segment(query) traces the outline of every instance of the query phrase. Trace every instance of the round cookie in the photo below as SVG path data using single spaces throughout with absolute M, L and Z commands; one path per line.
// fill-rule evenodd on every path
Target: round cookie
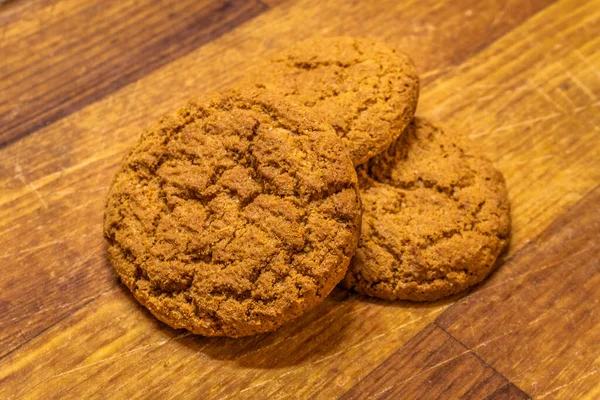
M 460 292 L 484 279 L 493 269 L 496 259 L 506 247 L 510 234 L 510 222 L 509 205 L 504 178 L 472 143 L 461 137 L 447 132 L 420 118 L 415 118 L 406 131 L 388 150 L 357 169 L 363 207 L 362 233 L 357 250 L 343 282 L 344 286 L 363 294 L 389 300 L 403 299 L 417 301 L 435 300 Z
M 283 51 L 271 59 L 263 63 L 246 77 L 244 84 L 262 88 L 313 109 L 321 120 L 331 124 L 347 146 L 354 164 L 359 165 L 383 151 L 401 134 L 413 117 L 417 104 L 419 92 L 419 80 L 414 65 L 407 55 L 376 41 L 346 37 L 309 39 Z
M 122 281 L 156 317 L 175 328 L 185 328 L 199 335 L 236 337 L 271 331 L 321 302 L 344 276 L 358 240 L 361 214 L 356 173 L 344 146 L 329 126 L 315 122 L 309 111 L 268 95 L 227 91 L 193 102 L 166 117 L 143 134 L 118 171 L 109 192 L 104 221 L 104 233 L 109 243 L 109 259 Z

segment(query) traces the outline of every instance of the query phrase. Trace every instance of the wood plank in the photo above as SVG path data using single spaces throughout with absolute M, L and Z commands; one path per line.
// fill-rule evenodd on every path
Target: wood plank
M 215 341 L 194 337 L 177 338 L 182 333 L 155 327 L 156 321 L 141 311 L 122 289 L 112 289 L 109 272 L 103 277 L 102 269 L 109 270 L 98 249 L 84 265 L 83 276 L 91 276 L 85 285 L 73 284 L 67 294 L 51 291 L 52 285 L 39 286 L 32 283 L 28 290 L 10 292 L 12 285 L 1 286 L 6 297 L 27 301 L 20 293 L 37 293 L 34 299 L 54 310 L 38 320 L 35 315 L 28 317 L 34 327 L 16 324 L 25 337 L 38 336 L 0 360 L 3 393 L 41 393 L 41 383 L 50 394 L 62 390 L 82 396 L 94 394 L 99 382 L 112 382 L 116 393 L 125 396 L 140 388 L 162 396 L 175 395 L 183 389 L 188 396 L 224 398 L 243 392 L 243 396 L 281 398 L 292 391 L 301 397 L 333 398 L 344 393 L 397 350 L 448 306 L 448 302 L 423 305 L 375 302 L 338 292 L 318 309 L 275 333 L 243 341 Z M 364 15 L 347 16 L 345 7 L 332 1 L 323 6 L 302 1 L 266 14 L 191 55 L 182 59 L 107 98 L 7 148 L 2 153 L 6 174 L 6 210 L 0 219 L 1 229 L 17 237 L 2 247 L 26 252 L 5 275 L 17 285 L 28 288 L 16 272 L 27 266 L 52 283 L 51 273 L 68 274 L 71 257 L 61 258 L 50 248 L 63 245 L 65 251 L 82 251 L 82 243 L 71 246 L 70 241 L 91 228 L 101 213 L 105 188 L 120 157 L 135 138 L 125 126 L 136 125 L 171 106 L 163 94 L 168 85 L 174 94 L 189 95 L 193 89 L 215 89 L 238 77 L 262 53 L 306 32 L 304 22 L 324 7 L 334 7 L 342 22 L 366 30 L 386 22 L 388 15 L 358 24 Z M 435 114 L 454 127 L 467 121 L 460 107 L 470 107 L 471 129 L 485 129 L 490 121 L 487 115 L 502 107 L 506 124 L 526 104 L 530 113 L 548 108 L 547 101 L 535 91 L 523 91 L 518 102 L 508 102 L 502 95 L 479 103 L 468 97 L 452 96 L 470 84 L 497 87 L 532 75 L 532 71 L 557 68 L 558 62 L 566 62 L 584 85 L 594 88 L 594 78 L 581 63 L 574 66 L 578 51 L 591 58 L 598 44 L 589 20 L 594 14 L 593 4 L 571 0 L 554 5 L 470 60 L 458 71 L 435 72 L 443 79 L 425 88 L 423 96 L 431 111 L 432 100 L 451 98 L 458 103 L 456 117 L 442 109 Z M 562 116 L 575 134 L 557 137 L 556 141 L 544 141 L 549 126 L 532 124 L 527 130 L 505 129 L 494 135 L 477 138 L 509 177 L 509 193 L 521 192 L 514 215 L 516 229 L 522 229 L 513 242 L 513 252 L 544 228 L 559 213 L 594 187 L 600 178 L 597 169 L 591 168 L 600 144 L 592 140 L 593 126 L 576 122 L 580 116 L 595 122 L 592 109 Z M 513 145 L 525 137 L 529 142 L 542 141 L 543 150 L 561 156 L 533 164 L 540 184 L 517 179 L 519 173 L 542 148 Z M 566 34 L 571 44 L 554 63 L 543 58 L 555 45 L 546 39 L 567 30 L 581 29 L 576 38 Z M 29 248 L 49 243 L 68 229 L 74 234 L 64 242 L 48 245 L 44 257 L 30 260 L 44 249 L 28 253 Z M 559 88 L 554 93 L 560 93 L 577 105 L 589 100 L 582 91 Z M 47 237 L 31 239 L 31 229 L 43 221 L 57 221 L 43 230 Z M 80 306 L 79 299 L 109 291 L 69 317 Z M 88 238 L 87 246 L 102 242 L 98 231 Z M 35 262 L 55 259 L 55 265 L 47 270 Z M 569 141 L 575 154 L 561 154 L 565 140 Z M 409 48 L 416 58 L 427 47 Z M 177 80 L 185 71 L 190 87 Z M 12 318 L 32 312 L 25 306 Z M 551 79 L 542 89 L 552 89 L 557 82 Z M 537 186 L 564 187 L 547 192 Z M 15 165 L 23 166 L 19 176 L 14 176 Z M 446 79 L 463 86 L 446 87 Z M 557 170 L 578 172 L 557 175 Z M 545 213 L 530 212 L 544 206 Z M 21 306 L 16 300 L 8 311 Z M 501 163 L 508 153 L 511 163 Z M 57 157 L 51 160 L 42 149 Z M 529 41 L 538 45 L 522 46 Z
M 223 399 L 240 396 L 247 398 L 287 398 L 291 392 L 298 398 L 320 397 L 331 398 L 334 393 L 341 393 L 344 387 L 353 383 L 353 378 L 370 365 L 364 354 L 385 354 L 386 346 L 397 346 L 412 336 L 411 326 L 423 326 L 423 308 L 429 313 L 436 312 L 439 305 L 427 306 L 397 303 L 395 308 L 384 302 L 365 303 L 360 297 L 337 290 L 315 309 L 275 333 L 240 339 L 206 338 L 174 330 L 161 323 L 134 301 L 125 288 L 116 287 L 86 307 L 34 339 L 26 345 L 31 351 L 16 351 L 0 360 L 0 397 L 58 398 L 63 397 L 86 398 L 107 395 L 103 390 L 109 390 L 112 398 L 148 397 L 163 398 L 181 395 L 191 398 L 208 398 Z M 92 382 L 111 382 L 110 386 L 98 385 Z
M 534 398 L 595 398 L 600 391 L 597 375 L 600 371 L 600 315 L 597 311 L 600 295 L 597 289 L 600 285 L 600 214 L 596 211 L 600 200 L 599 186 L 518 253 L 505 268 L 468 297 L 447 309 L 436 321 L 442 328 L 432 324 L 422 331 L 348 392 L 342 399 L 369 398 L 437 398 L 441 395 L 452 398 L 479 398 L 499 396 L 498 389 L 510 386 L 516 398 L 529 398 L 495 369 L 524 386 Z
M 440 40 L 450 44 L 449 34 L 454 37 L 480 37 L 480 42 L 465 41 L 466 50 L 459 41 L 453 47 L 466 57 L 488 42 L 488 37 L 483 34 L 496 18 L 496 2 L 469 2 L 481 15 L 481 21 L 470 25 L 460 24 L 454 15 L 463 11 L 462 4 L 430 2 L 366 2 L 352 5 L 341 0 L 328 2 L 306 0 L 275 9 L 118 92 L 0 151 L 0 259 L 8 260 L 0 281 L 0 327 L 0 354 L 5 354 L 67 316 L 75 310 L 114 286 L 114 274 L 106 265 L 101 228 L 104 200 L 109 183 L 122 156 L 138 135 L 138 127 L 149 123 L 174 106 L 199 92 L 221 88 L 239 77 L 267 52 L 280 48 L 313 32 L 337 34 L 376 35 L 393 43 L 405 43 L 407 50 L 422 63 L 420 68 L 425 71 L 455 62 L 447 50 L 448 59 L 431 58 L 425 44 Z M 506 31 L 527 17 L 521 10 L 534 11 L 542 7 L 542 3 L 531 2 L 539 8 L 508 5 L 514 18 L 499 19 L 493 32 Z M 421 26 L 421 21 L 428 21 L 444 30 L 420 31 L 405 42 L 407 33 Z M 389 316 L 382 315 L 384 327 Z M 391 339 L 389 352 L 395 342 Z
M 535 398 L 597 398 L 600 394 L 600 320 L 598 308 L 600 301 L 600 215 L 597 210 L 600 203 L 600 185 L 568 212 L 555 221 L 543 234 L 529 244 L 512 259 L 509 265 L 474 293 L 447 310 L 438 320 L 439 324 L 476 354 Z
M 341 397 L 342 400 L 365 399 L 407 398 L 414 399 L 456 398 L 467 399 L 502 399 L 528 399 L 528 396 L 476 356 L 451 336 L 432 323 L 420 332 L 377 368 Z
M 600 9 L 597 1 L 563 1 L 530 21 L 484 52 L 482 56 L 471 59 L 458 68 L 446 73 L 444 77 L 428 88 L 421 97 L 419 112 L 439 120 L 446 126 L 471 137 L 495 162 L 507 179 L 513 219 L 512 245 L 534 238 L 559 214 L 600 183 L 600 169 L 597 161 L 600 157 L 600 143 L 597 138 L 600 127 Z
M 0 146 L 18 139 L 91 103 L 184 55 L 265 11 L 268 7 L 258 0 L 209 1 L 151 0 L 110 1 L 98 0 L 88 1 L 64 0 L 55 2 L 38 11 L 29 19 L 20 19 L 4 27 L 0 50 L 3 55 L 3 65 L 0 74 Z

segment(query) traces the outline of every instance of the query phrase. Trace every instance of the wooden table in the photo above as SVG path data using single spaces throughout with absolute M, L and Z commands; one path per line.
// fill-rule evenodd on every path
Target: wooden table
M 600 0 L 463 1 L 227 0 L 8 0 L 0 8 L 0 398 L 216 398 L 459 398 L 600 398 Z M 102 236 L 102 217 L 107 188 L 121 159 L 134 142 L 140 129 L 191 97 L 234 84 L 259 58 L 309 36 L 343 34 L 378 38 L 404 50 L 413 56 L 422 77 L 422 94 L 418 112 L 465 134 L 481 145 L 507 178 L 512 207 L 513 240 L 504 264 L 489 280 L 467 294 L 431 304 L 375 301 L 337 289 L 322 305 L 274 333 L 242 339 L 202 338 L 168 328 L 139 306 L 118 282 L 105 257 L 106 245 Z

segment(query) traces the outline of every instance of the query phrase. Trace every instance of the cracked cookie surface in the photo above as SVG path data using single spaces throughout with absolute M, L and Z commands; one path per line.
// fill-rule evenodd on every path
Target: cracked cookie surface
M 388 150 L 357 169 L 363 207 L 362 233 L 357 250 L 342 284 L 360 293 L 388 300 L 403 299 L 417 301 L 435 300 L 460 292 L 484 279 L 492 270 L 497 259 L 508 243 L 510 232 L 509 202 L 503 176 L 477 148 L 465 138 L 447 132 L 420 118 L 415 118 L 406 131 Z
M 413 117 L 417 104 L 419 92 L 419 81 L 414 65 L 408 56 L 384 44 L 370 40 L 345 37 L 310 39 L 289 48 L 263 63 L 246 77 L 244 84 L 262 88 L 313 109 L 321 120 L 331 124 L 347 146 L 354 164 L 359 165 L 385 150 L 403 131 Z
M 331 128 L 316 122 L 305 109 L 265 94 L 226 91 L 188 104 L 145 131 L 118 171 L 109 192 L 103 230 L 109 243 L 109 259 L 122 281 L 155 316 L 175 328 L 184 328 L 201 335 L 243 336 L 273 330 L 319 303 L 343 277 L 358 242 L 361 212 L 356 173 L 345 148 Z

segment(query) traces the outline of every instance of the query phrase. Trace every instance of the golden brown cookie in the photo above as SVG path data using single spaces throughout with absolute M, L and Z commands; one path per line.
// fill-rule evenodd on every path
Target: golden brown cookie
M 343 282 L 345 286 L 363 294 L 389 300 L 402 299 L 417 301 L 434 300 L 457 293 L 483 280 L 492 270 L 497 258 L 508 243 L 510 232 L 509 204 L 504 178 L 472 143 L 463 138 L 445 131 L 420 118 L 415 118 L 402 137 L 385 152 L 357 169 L 363 206 L 362 232 L 358 248 Z
M 261 65 L 246 77 L 243 85 L 254 85 L 285 97 L 289 100 L 312 108 L 322 120 L 332 125 L 349 149 L 352 160 L 356 166 L 382 152 L 398 137 L 411 120 L 416 109 L 419 92 L 419 81 L 414 65 L 407 55 L 376 41 L 346 37 L 310 39 L 285 50 Z
M 258 96 L 229 91 L 193 102 L 169 115 L 144 133 L 119 170 L 110 190 L 105 214 L 104 231 L 109 243 L 109 259 L 123 282 L 141 303 L 161 320 L 176 328 L 184 328 L 201 335 L 243 336 L 273 330 L 319 303 L 343 277 L 358 241 L 361 212 L 356 173 L 344 146 L 330 127 L 315 122 L 309 111 L 264 94 Z

